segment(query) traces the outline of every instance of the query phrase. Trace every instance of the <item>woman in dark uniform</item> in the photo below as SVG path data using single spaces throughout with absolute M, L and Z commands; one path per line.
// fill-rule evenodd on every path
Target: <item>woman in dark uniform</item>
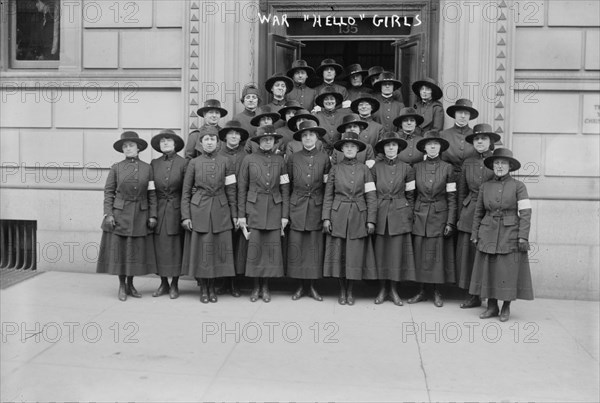
M 251 124 L 251 120 L 256 116 L 256 111 L 261 102 L 259 89 L 250 83 L 243 88 L 240 100 L 244 107 L 243 111 L 234 116 L 233 120 L 239 121 L 244 129 L 248 132 L 250 137 L 253 137 L 255 133 L 256 127 Z
M 214 278 L 231 277 L 235 275 L 232 238 L 231 231 L 237 219 L 236 190 L 236 179 L 234 163 L 228 158 L 216 151 L 218 141 L 218 131 L 214 128 L 207 128 L 199 139 L 202 146 L 202 154 L 190 161 L 185 175 L 181 205 L 182 226 L 186 229 L 185 243 L 182 266 L 182 271 L 199 280 L 201 291 L 200 299 L 201 303 L 218 302 L 214 284 Z M 192 195 L 192 188 L 197 189 Z
M 532 210 L 526 187 L 523 183 L 513 178 L 509 173 L 519 169 L 521 164 L 507 148 L 495 149 L 494 154 L 484 160 L 485 167 L 494 170 L 494 178 L 482 184 L 479 191 L 472 229 L 471 240 L 477 247 L 472 278 L 469 293 L 488 299 L 487 310 L 481 314 L 479 318 L 484 319 L 500 315 L 500 321 L 508 321 L 510 316 L 510 304 L 514 299 L 533 300 L 534 296 L 528 257 L 529 245 L 528 241 L 532 214 Z M 498 306 L 498 300 L 504 300 L 501 312 Z
M 358 152 L 356 158 L 358 162 L 366 164 L 369 169 L 375 164 L 375 153 L 373 147 L 366 140 L 368 139 L 367 135 L 363 135 L 363 133 L 369 124 L 365 121 L 355 114 L 348 114 L 343 117 L 342 122 L 337 128 L 338 136 L 341 137 L 346 132 L 352 132 L 357 134 L 359 138 L 366 146 L 363 150 Z M 334 149 L 331 155 L 331 160 L 332 164 L 336 164 L 344 159 L 344 153 L 338 150 Z
M 472 133 L 472 129 L 469 125 L 469 121 L 478 118 L 478 111 L 472 106 L 472 102 L 467 99 L 458 99 L 455 104 L 447 108 L 447 114 L 451 117 L 455 119 L 455 124 L 451 127 L 441 132 L 440 136 L 449 143 L 449 147 L 442 157 L 443 160 L 452 164 L 456 176 L 460 175 L 462 165 L 465 160 L 470 157 L 477 156 L 473 145 L 466 142 L 466 137 Z
M 282 73 L 277 73 L 272 76 L 266 80 L 265 84 L 265 88 L 272 96 L 272 100 L 268 104 L 274 112 L 279 112 L 279 110 L 285 106 L 286 100 L 286 95 L 292 90 L 293 86 L 293 80 L 287 76 Z M 281 125 L 275 125 L 276 128 L 281 127 Z
M 424 118 L 422 123 L 419 126 L 423 132 L 430 130 L 442 131 L 444 127 L 444 112 L 442 103 L 439 101 L 443 95 L 441 88 L 437 85 L 436 81 L 431 78 L 424 78 L 424 79 L 414 82 L 411 87 L 417 98 L 417 100 L 414 106 L 415 110 Z
M 296 114 L 287 121 L 287 126 L 292 132 L 296 132 L 298 128 L 301 123 L 307 120 L 312 120 L 319 126 L 319 121 L 317 117 L 311 114 L 308 110 L 304 109 L 300 109 L 296 111 Z M 302 142 L 293 139 L 287 143 L 285 154 L 287 160 L 296 152 L 301 151 L 303 147 Z M 317 140 L 317 149 L 324 151 L 323 144 L 322 140 Z
M 474 214 L 478 195 L 481 184 L 493 178 L 493 171 L 484 165 L 484 159 L 490 156 L 494 148 L 494 144 L 500 140 L 500 136 L 492 131 L 492 127 L 487 124 L 478 124 L 473 128 L 473 133 L 466 137 L 467 142 L 474 145 L 477 156 L 467 158 L 463 164 L 461 174 L 458 180 L 458 222 L 457 227 L 458 231 L 456 253 L 457 285 L 468 292 L 470 285 L 476 248 L 470 240 Z M 472 295 L 468 294 L 466 299 L 459 307 L 464 308 L 471 308 L 481 306 L 481 300 L 478 295 Z
M 383 138 L 376 144 L 375 150 L 383 156 L 382 160 L 377 161 L 371 171 L 377 190 L 377 215 L 375 245 L 375 251 L 377 266 L 377 276 L 380 282 L 380 290 L 375 300 L 375 304 L 382 304 L 388 295 L 390 296 L 394 304 L 399 306 L 403 305 L 397 291 L 397 283 L 403 279 L 402 272 L 414 272 L 415 268 L 411 235 L 412 229 L 415 181 L 415 174 L 413 168 L 399 159 L 398 153 L 408 145 L 396 132 L 385 133 Z M 390 290 L 389 294 L 385 288 L 389 281 Z
M 348 84 L 348 98 L 350 101 L 354 101 L 357 99 L 369 96 L 373 91 L 365 86 L 365 79 L 368 74 L 367 70 L 363 70 L 360 64 L 352 64 L 345 69 L 347 75 L 343 78 Z
M 315 280 L 322 278 L 323 274 L 324 240 L 321 217 L 325 185 L 331 165 L 327 154 L 316 146 L 318 138 L 325 134 L 325 130 L 312 120 L 308 120 L 299 125 L 299 129 L 294 135 L 294 139 L 302 142 L 302 150 L 292 155 L 288 161 L 287 170 L 291 184 L 292 190 L 290 197 L 290 227 L 288 247 L 287 276 L 291 278 L 300 279 L 300 284 L 291 299 L 296 300 L 305 295 L 307 287 L 311 297 L 319 301 L 323 301 L 315 287 Z
M 366 146 L 355 132 L 346 131 L 340 140 L 335 143 L 334 148 L 344 154 L 344 159 L 332 167 L 328 176 L 322 213 L 323 227 L 327 234 L 326 239 L 324 267 L 324 276 L 339 278 L 340 288 L 339 305 L 354 305 L 353 287 L 354 281 L 365 279 L 377 279 L 377 272 L 374 251 L 370 236 L 375 230 L 377 207 L 377 201 L 375 185 L 368 167 L 356 159 L 358 152 L 364 150 Z
M 161 283 L 158 289 L 152 294 L 154 298 L 168 293 L 171 299 L 175 299 L 179 296 L 178 281 L 181 270 L 183 243 L 183 232 L 181 226 L 181 216 L 180 211 L 182 186 L 188 161 L 176 154 L 184 148 L 184 141 L 171 130 L 164 130 L 152 138 L 151 145 L 157 152 L 162 152 L 164 155 L 151 161 L 153 171 L 158 202 L 158 221 L 155 229 L 154 242 L 158 274 L 161 278 Z M 169 287 L 168 277 L 173 277 Z
M 417 113 L 415 109 L 411 108 L 403 108 L 400 113 L 400 114 L 393 122 L 394 126 L 400 127 L 399 133 L 401 138 L 407 142 L 407 147 L 399 153 L 400 160 L 412 166 L 416 163 L 423 161 L 423 155 L 416 147 L 417 143 L 423 138 L 422 132 L 419 126 L 425 119 Z
M 319 93 L 315 99 L 315 104 L 321 108 L 315 115 L 320 123 L 320 126 L 326 129 L 326 134 L 322 139 L 325 150 L 330 156 L 333 151 L 333 145 L 340 137 L 337 128 L 342 122 L 344 116 L 348 113 L 347 110 L 341 109 L 339 107 L 343 100 L 343 95 L 338 92 L 332 91 Z
M 267 280 L 272 277 L 282 277 L 284 273 L 281 236 L 288 223 L 289 209 L 289 180 L 282 154 L 274 154 L 274 145 L 279 136 L 272 125 L 258 127 L 256 136 L 250 139 L 259 145 L 258 150 L 245 157 L 240 168 L 238 191 L 238 201 L 239 225 L 244 231 L 249 231 L 247 255 L 245 270 L 246 277 L 254 277 L 254 285 L 250 300 L 255 303 L 261 294 L 264 302 L 270 302 L 271 296 Z M 262 288 L 260 283 L 262 278 Z
M 414 273 L 407 273 L 407 279 L 420 283 L 420 292 L 408 300 L 409 304 L 427 300 L 423 283 L 433 284 L 434 303 L 436 307 L 443 307 L 443 298 L 436 284 L 455 283 L 455 273 L 454 250 L 452 237 L 455 232 L 456 214 L 456 185 L 451 165 L 440 159 L 440 154 L 448 149 L 448 142 L 440 138 L 438 131 L 429 131 L 424 134 L 424 138 L 417 143 L 417 149 L 426 155 L 426 159 L 414 165 L 416 181 L 416 197 L 414 211 L 413 236 L 413 245 L 415 253 L 415 265 L 416 269 Z
M 103 231 L 97 265 L 97 272 L 119 275 L 119 284 L 118 299 L 125 302 L 128 295 L 139 299 L 141 295 L 134 286 L 132 277 L 156 272 L 156 261 L 152 233 L 157 223 L 157 202 L 152 167 L 139 159 L 138 153 L 147 148 L 147 142 L 139 137 L 136 132 L 126 131 L 121 134 L 121 138 L 114 143 L 113 147 L 116 151 L 124 153 L 126 159 L 113 165 L 109 171 L 104 190 L 104 218 L 102 226 Z

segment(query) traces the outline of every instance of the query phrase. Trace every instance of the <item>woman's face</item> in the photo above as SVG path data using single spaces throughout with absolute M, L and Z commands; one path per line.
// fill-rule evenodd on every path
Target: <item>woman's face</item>
M 334 80 L 336 73 L 335 69 L 332 67 L 326 67 L 323 71 L 323 76 L 324 80 L 329 81 Z
M 301 136 L 302 145 L 306 148 L 308 149 L 312 149 L 316 144 L 318 136 L 317 136 L 316 132 L 309 130 L 304 132 L 303 132 Z
M 441 149 L 441 146 L 439 142 L 435 140 L 434 140 L 427 142 L 425 146 L 425 150 L 427 154 L 428 157 L 434 158 L 438 156 Z
M 272 149 L 274 145 L 275 141 L 274 137 L 272 136 L 264 136 L 266 137 L 262 137 L 259 141 L 259 144 L 260 148 L 267 151 Z
M 268 116 L 262 116 L 259 121 L 259 125 L 260 127 L 268 125 L 272 125 L 273 121 L 272 117 Z
M 478 153 L 482 153 L 488 151 L 490 147 L 490 142 L 491 144 L 490 138 L 486 135 L 476 135 L 473 139 L 473 143 L 474 147 Z
M 386 157 L 392 159 L 396 157 L 397 156 L 399 147 L 397 142 L 395 141 L 391 141 L 384 145 L 384 150 Z
M 458 124 L 462 126 L 467 125 L 470 119 L 470 112 L 466 110 L 457 110 L 455 113 L 455 120 Z
M 358 146 L 355 144 L 351 142 L 347 142 L 342 145 L 342 151 L 345 157 L 349 159 L 351 159 L 355 158 L 358 152 Z
M 271 91 L 275 97 L 281 98 L 285 95 L 287 86 L 286 85 L 284 81 L 276 81 L 273 85 L 271 89 Z
M 285 114 L 285 118 L 286 122 L 294 116 L 296 116 L 295 115 L 297 111 L 293 109 L 289 109 Z
M 357 87 L 362 85 L 363 81 L 362 75 L 360 73 L 356 73 L 350 76 L 350 82 L 353 87 Z
M 132 158 L 137 156 L 139 152 L 139 149 L 137 143 L 129 141 L 125 141 L 123 144 L 122 148 L 124 155 L 128 158 Z
M 366 101 L 360 101 L 357 108 L 358 111 L 360 116 L 370 116 L 372 112 L 373 108 L 370 102 Z
M 160 148 L 161 152 L 166 153 L 164 154 L 174 152 L 175 146 L 175 142 L 173 139 L 164 137 L 160 139 Z
M 234 148 L 238 146 L 241 140 L 241 135 L 238 131 L 234 130 L 230 130 L 226 135 L 226 145 L 230 147 L 230 148 Z
M 243 104 L 246 109 L 253 110 L 257 109 L 258 103 L 258 96 L 255 94 L 248 94 L 244 97 Z
M 217 137 L 217 136 L 208 135 L 204 135 L 201 142 L 203 149 L 208 153 L 215 151 L 218 142 Z
M 336 104 L 336 100 L 334 96 L 332 95 L 328 95 L 324 97 L 323 101 L 323 105 L 326 110 L 332 110 L 335 108 Z
M 493 170 L 495 175 L 499 177 L 503 177 L 509 173 L 510 165 L 509 161 L 507 159 L 499 158 L 493 161 Z
M 416 127 L 416 119 L 413 117 L 408 117 L 403 119 L 401 125 L 404 132 L 410 133 L 414 131 Z
M 204 115 L 205 122 L 209 125 L 216 125 L 221 117 L 221 114 L 219 110 L 215 109 L 212 109 L 205 112 Z
M 423 85 L 422 87 L 421 85 L 420 91 L 419 91 L 421 99 L 425 101 L 430 100 L 432 97 L 432 90 L 430 87 Z
M 293 78 L 294 82 L 298 83 L 299 84 L 304 84 L 306 80 L 308 75 L 306 71 L 302 69 L 299 69 L 294 72 Z
M 384 95 L 390 95 L 392 94 L 394 90 L 394 86 L 393 83 L 383 83 L 381 86 L 381 93 Z
M 350 123 L 346 125 L 344 130 L 346 131 L 350 131 L 354 133 L 359 134 L 361 131 L 361 129 L 359 125 L 355 123 Z

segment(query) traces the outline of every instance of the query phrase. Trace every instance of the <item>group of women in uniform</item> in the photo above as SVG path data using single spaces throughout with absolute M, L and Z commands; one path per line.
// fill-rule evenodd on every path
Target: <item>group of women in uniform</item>
M 147 165 L 137 155 L 148 146 L 135 132 L 127 131 L 114 144 L 114 149 L 125 154 L 125 159 L 111 167 L 105 187 L 103 233 L 97 271 L 119 275 L 119 300 L 141 296 L 134 286 L 132 277 L 156 272 L 162 279 L 153 296 L 168 294 L 177 299 L 179 275 L 189 275 L 197 279 L 202 303 L 217 302 L 215 279 L 223 278 L 232 296 L 240 295 L 235 279 L 242 274 L 253 279 L 250 301 L 271 301 L 269 279 L 287 276 L 298 280 L 294 301 L 308 295 L 321 302 L 316 281 L 326 276 L 339 279 L 339 305 L 354 305 L 354 283 L 363 280 L 376 280 L 380 286 L 374 302 L 379 305 L 388 299 L 402 306 L 397 283 L 407 281 L 419 283 L 418 292 L 406 302 L 417 303 L 433 297 L 434 306 L 441 307 L 444 302 L 439 284 L 455 284 L 467 291 L 461 308 L 478 307 L 487 298 L 488 306 L 481 318 L 497 316 L 504 322 L 510 317 L 510 302 L 516 299 L 534 299 L 527 253 L 532 208 L 524 184 L 509 175 L 521 166 L 507 148 L 494 148 L 501 140 L 488 124 L 468 125 L 479 114 L 470 100 L 459 99 L 445 111 L 455 124 L 443 131 L 442 89 L 429 77 L 411 85 L 418 100 L 413 108 L 406 108 L 395 93 L 402 84 L 378 66 L 365 71 L 357 64 L 348 67 L 347 88 L 334 81 L 344 70 L 331 59 L 325 59 L 316 71 L 300 59 L 286 74 L 276 74 L 264 84 L 273 101 L 262 106 L 258 87 L 246 86 L 240 99 L 245 109 L 220 128 L 219 121 L 228 114 L 218 100 L 207 100 L 197 114 L 205 119 L 203 126 L 190 134 L 183 159 L 177 153 L 184 149 L 184 141 L 171 130 L 163 130 L 151 139 L 152 148 L 164 154 Z M 316 88 L 306 87 L 306 79 L 319 73 L 323 83 Z M 501 310 L 497 300 L 505 301 Z

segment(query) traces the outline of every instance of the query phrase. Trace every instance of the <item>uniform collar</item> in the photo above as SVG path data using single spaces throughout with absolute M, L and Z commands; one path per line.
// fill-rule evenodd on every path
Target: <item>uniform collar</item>
M 462 127 L 461 127 L 456 124 L 454 126 L 455 130 L 459 132 L 461 134 L 465 134 L 470 128 L 468 124 Z
M 387 165 L 396 165 L 399 160 L 397 155 L 395 158 L 391 159 L 386 156 L 384 156 L 384 160 Z
M 176 153 L 175 152 L 171 152 L 171 153 L 162 154 L 164 155 L 164 159 L 165 161 L 172 160 L 173 160 Z
M 501 177 L 494 175 L 494 180 L 496 181 L 503 182 L 507 181 L 512 178 L 510 174 L 510 173 L 507 174 Z
M 342 161 L 340 162 L 347 165 L 353 165 L 357 164 L 358 161 L 356 157 L 351 159 L 349 159 L 344 156 Z
M 315 146 L 310 150 L 306 149 L 303 145 L 302 149 L 303 153 L 308 155 L 312 155 L 316 153 L 317 151 L 317 147 Z

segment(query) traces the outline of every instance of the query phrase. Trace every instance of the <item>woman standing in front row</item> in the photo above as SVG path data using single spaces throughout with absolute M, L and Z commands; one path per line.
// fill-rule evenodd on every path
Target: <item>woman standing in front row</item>
M 509 321 L 511 301 L 516 299 L 533 300 L 534 296 L 528 256 L 529 245 L 528 241 L 532 214 L 532 210 L 526 187 L 523 183 L 513 178 L 509 172 L 518 170 L 521 165 L 508 148 L 495 149 L 494 154 L 484 160 L 485 167 L 494 170 L 494 178 L 482 184 L 479 191 L 472 229 L 471 240 L 477 247 L 472 278 L 469 293 L 488 299 L 487 309 L 479 317 L 484 319 L 500 315 L 500 322 Z M 498 300 L 504 300 L 501 312 L 499 309 Z
M 344 158 L 331 168 L 326 185 L 322 216 L 324 229 L 327 234 L 326 239 L 324 267 L 324 276 L 338 278 L 340 286 L 339 305 L 354 305 L 353 287 L 354 281 L 365 279 L 377 279 L 377 272 L 374 251 L 370 236 L 375 230 L 377 203 L 376 189 L 369 168 L 357 160 L 357 154 L 366 148 L 366 144 L 360 140 L 357 133 L 346 131 L 334 145 L 335 149 L 343 153 Z
M 416 303 L 427 299 L 424 288 L 424 283 L 433 284 L 434 306 L 443 307 L 443 298 L 437 286 L 438 284 L 455 282 L 455 273 L 454 250 L 452 237 L 455 232 L 456 213 L 457 209 L 456 200 L 456 185 L 453 172 L 452 165 L 440 159 L 440 154 L 448 148 L 448 142 L 440 137 L 438 131 L 427 131 L 417 145 L 417 149 L 426 155 L 425 160 L 415 164 L 416 189 L 417 193 L 414 210 L 413 237 L 416 271 L 408 274 L 408 279 L 420 283 L 420 291 L 416 295 L 409 299 L 407 303 Z
M 264 302 L 270 302 L 271 296 L 267 280 L 272 277 L 282 277 L 284 274 L 281 236 L 288 223 L 289 209 L 289 178 L 287 174 L 283 156 L 275 153 L 275 141 L 281 138 L 272 125 L 258 127 L 255 137 L 250 139 L 259 145 L 257 151 L 245 157 L 240 168 L 238 188 L 238 225 L 249 232 L 247 255 L 245 263 L 245 276 L 254 278 L 254 286 L 249 300 L 256 302 L 261 295 Z
M 217 128 L 209 127 L 202 131 L 198 139 L 202 148 L 202 153 L 190 161 L 185 175 L 181 205 L 182 226 L 187 230 L 185 240 L 183 256 L 182 271 L 199 280 L 201 291 L 200 299 L 201 303 L 217 302 L 217 296 L 214 285 L 214 278 L 235 276 L 232 237 L 231 231 L 237 218 L 235 167 L 233 161 L 215 150 L 219 141 Z M 192 187 L 197 189 L 192 195 Z
M 414 255 L 411 236 L 412 229 L 415 182 L 414 169 L 400 160 L 399 153 L 407 146 L 407 142 L 399 137 L 399 133 L 390 132 L 385 134 L 375 147 L 376 152 L 383 155 L 382 159 L 376 162 L 371 170 L 377 190 L 377 215 L 375 245 L 375 252 L 377 264 L 377 274 L 380 284 L 380 290 L 375 300 L 375 304 L 382 304 L 388 295 L 396 306 L 403 305 L 397 291 L 397 283 L 402 280 L 403 273 L 414 272 Z M 386 289 L 387 282 L 390 282 L 389 295 Z
M 139 159 L 138 153 L 147 148 L 147 142 L 139 137 L 136 132 L 126 131 L 121 134 L 121 138 L 112 145 L 115 150 L 124 154 L 126 159 L 113 165 L 109 171 L 104 190 L 104 218 L 102 226 L 103 231 L 97 265 L 97 272 L 118 275 L 120 284 L 118 294 L 119 300 L 125 301 L 128 295 L 140 299 L 141 295 L 133 286 L 133 276 L 156 273 L 156 262 L 152 234 L 157 222 L 157 204 L 152 167 Z
M 169 294 L 171 299 L 176 299 L 179 295 L 178 284 L 181 268 L 183 245 L 180 210 L 182 186 L 188 161 L 177 154 L 184 148 L 184 141 L 171 130 L 163 130 L 151 139 L 151 145 L 156 151 L 163 152 L 162 156 L 151 161 L 154 177 L 158 202 L 158 221 L 155 229 L 154 242 L 156 256 L 157 272 L 161 279 L 161 283 L 158 289 L 153 293 L 153 297 Z M 168 277 L 173 277 L 169 287 Z

